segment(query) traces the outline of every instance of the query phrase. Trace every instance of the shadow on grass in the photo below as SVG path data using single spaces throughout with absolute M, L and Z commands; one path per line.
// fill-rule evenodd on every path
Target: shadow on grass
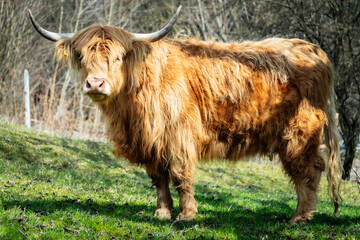
M 5 138 L 5 141 L 0 140 L 0 152 L 2 152 L 6 155 L 4 157 L 8 160 L 14 160 L 21 159 L 31 164 L 37 163 L 38 161 L 37 157 L 32 149 L 28 148 L 24 143 L 24 141 L 23 137 L 19 134 L 11 133 L 11 138 Z M 36 138 L 37 142 L 41 142 L 41 140 Z
M 178 222 L 173 220 L 169 221 L 159 220 L 153 217 L 156 205 L 132 204 L 124 203 L 126 204 L 106 203 L 100 204 L 91 200 L 82 201 L 78 199 L 66 199 L 62 200 L 42 199 L 33 199 L 35 200 L 11 201 L 3 201 L 3 207 L 7 209 L 16 208 L 25 209 L 38 215 L 50 216 L 54 213 L 59 211 L 68 214 L 75 211 L 83 213 L 90 216 L 111 217 L 117 219 L 126 219 L 127 221 L 150 224 L 156 227 L 160 224 L 174 228 L 174 230 L 187 230 L 199 227 L 207 229 L 224 229 L 233 233 L 240 238 L 260 238 L 266 235 L 276 237 L 281 231 L 293 228 L 304 228 L 308 230 L 312 228 L 317 229 L 323 226 L 330 227 L 328 226 L 339 227 L 344 231 L 359 219 L 355 217 L 345 216 L 341 216 L 337 218 L 324 214 L 316 214 L 310 223 L 304 224 L 291 225 L 288 222 L 294 210 L 286 204 L 273 200 L 266 202 L 274 206 L 282 206 L 280 207 L 259 207 L 255 211 L 242 206 L 235 206 L 228 210 L 206 210 L 199 206 L 199 215 L 196 220 L 189 222 Z M 175 208 L 173 212 L 174 217 L 179 213 L 179 209 Z M 223 205 L 231 204 L 224 200 Z
M 104 143 L 97 142 L 86 140 L 88 141 L 81 141 L 58 137 L 47 137 L 44 135 L 33 135 L 30 133 L 19 133 L 11 131 L 11 129 L 5 129 L 5 132 L 1 133 L 0 135 L 0 152 L 2 152 L 5 159 L 13 161 L 25 162 L 32 165 L 40 164 L 45 165 L 51 165 L 54 163 L 48 163 L 47 158 L 56 159 L 60 162 L 65 161 L 71 161 L 77 158 L 88 159 L 95 163 L 102 163 L 119 168 L 123 168 L 121 164 L 121 160 L 114 157 L 111 153 L 109 155 L 109 145 Z M 63 152 L 69 153 L 70 157 L 67 158 L 61 155 Z M 4 141 L 1 137 L 4 136 Z
M 0 137 L 0 151 L 4 153 L 6 158 L 10 160 L 23 160 L 31 164 L 38 164 L 36 163 L 47 164 L 43 161 L 43 158 L 52 157 L 57 154 L 56 149 L 61 148 L 71 153 L 74 153 L 75 156 L 80 156 L 84 158 L 99 162 L 101 161 L 112 164 L 118 163 L 117 159 L 112 154 L 108 154 L 108 144 L 92 141 L 81 141 L 59 137 L 53 136 L 39 135 L 29 132 L 17 132 L 10 127 L 8 128 L 3 128 Z
M 160 223 L 164 225 L 170 226 L 178 230 L 189 229 L 199 226 L 210 229 L 217 228 L 222 228 L 233 232 L 241 239 L 247 237 L 260 238 L 265 235 L 269 234 L 275 236 L 280 231 L 290 228 L 297 227 L 287 224 L 295 210 L 291 207 L 283 202 L 274 200 L 265 200 L 249 199 L 247 200 L 259 203 L 255 211 L 244 206 L 238 205 L 232 206 L 231 198 L 223 190 L 210 188 L 209 186 L 202 186 L 197 184 L 195 197 L 199 203 L 199 214 L 196 220 L 191 222 L 161 221 L 152 217 L 155 210 L 155 204 L 134 204 L 98 203 L 91 200 L 82 201 L 79 199 L 51 199 L 47 198 L 43 199 L 2 201 L 2 207 L 9 209 L 14 208 L 21 208 L 39 215 L 50 215 L 59 211 L 67 214 L 73 211 L 79 211 L 87 214 L 106 217 L 110 217 L 128 220 L 132 222 L 145 222 L 156 227 Z M 12 152 L 6 156 L 14 159 L 21 158 L 31 164 L 46 164 L 41 158 L 51 157 L 53 146 L 58 144 L 60 146 L 79 156 L 89 159 L 97 163 L 103 162 L 107 165 L 111 165 L 121 167 L 121 161 L 107 154 L 106 146 L 102 143 L 87 141 L 82 145 L 78 142 L 60 138 L 56 138 L 47 140 L 42 137 L 25 137 L 33 146 L 25 146 L 23 138 L 19 135 L 8 140 L 0 141 L 0 151 L 7 152 L 10 147 Z M 327 225 L 341 227 L 345 232 L 349 227 L 360 220 L 358 218 L 344 215 L 336 218 L 326 214 L 318 213 L 314 215 L 312 222 L 307 225 L 316 228 Z M 134 170 L 134 175 L 140 179 L 148 178 L 144 172 Z M 215 201 L 209 199 L 206 195 L 212 196 L 212 194 L 219 194 L 221 200 Z M 261 192 L 261 188 L 251 185 L 247 186 L 254 192 Z M 36 151 L 39 144 L 45 146 L 39 149 L 44 151 L 43 155 L 39 156 Z M 175 208 L 173 212 L 174 217 L 179 213 L 179 209 Z M 206 209 L 205 205 L 215 205 L 215 208 Z M 221 168 L 217 168 L 214 170 L 217 174 L 222 172 Z M 355 206 L 349 206 L 349 208 L 356 210 Z M 70 166 L 69 170 L 76 173 Z

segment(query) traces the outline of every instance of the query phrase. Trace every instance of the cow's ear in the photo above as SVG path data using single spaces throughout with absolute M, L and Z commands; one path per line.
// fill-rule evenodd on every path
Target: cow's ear
M 57 60 L 62 62 L 67 63 L 68 59 L 68 44 L 66 44 L 66 40 L 58 40 L 56 44 L 55 56 Z
M 79 60 L 79 54 L 76 53 L 71 46 L 71 43 L 69 39 L 63 39 L 65 40 L 61 40 L 57 41 L 57 43 L 55 52 L 55 56 L 57 60 L 66 64 L 70 65 L 70 67 L 74 68 L 78 68 L 80 63 Z
M 134 42 L 132 48 L 125 56 L 125 61 L 127 73 L 127 81 L 126 86 L 128 90 L 128 92 L 132 92 L 137 90 L 136 89 L 139 83 L 139 81 L 142 81 L 141 76 L 143 76 L 142 72 L 146 70 L 142 67 L 145 63 L 147 56 L 149 52 L 149 46 L 147 43 L 143 42 Z

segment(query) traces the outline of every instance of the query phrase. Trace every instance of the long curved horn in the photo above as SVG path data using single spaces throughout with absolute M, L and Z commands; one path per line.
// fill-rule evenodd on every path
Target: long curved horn
M 144 34 L 138 33 L 133 33 L 134 37 L 133 41 L 135 42 L 138 41 L 147 40 L 145 41 L 153 42 L 157 41 L 166 36 L 168 33 L 172 28 L 175 23 L 180 12 L 182 6 L 180 5 L 177 10 L 175 14 L 169 22 L 169 23 L 164 26 L 163 28 L 156 32 Z
M 61 39 L 68 39 L 73 37 L 74 35 L 74 33 L 57 33 L 51 32 L 41 27 L 35 20 L 30 10 L 28 8 L 28 14 L 29 12 L 30 19 L 34 27 L 39 33 L 40 35 L 49 40 L 55 42 Z

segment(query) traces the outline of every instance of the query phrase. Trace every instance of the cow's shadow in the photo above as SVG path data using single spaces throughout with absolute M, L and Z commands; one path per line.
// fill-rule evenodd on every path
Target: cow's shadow
M 194 221 L 186 222 L 172 220 L 166 221 L 155 218 L 152 214 L 155 210 L 155 205 L 138 204 L 134 203 L 129 204 L 103 203 L 100 204 L 91 200 L 83 201 L 76 199 L 64 199 L 60 200 L 50 199 L 43 199 L 3 201 L 3 207 L 25 209 L 39 215 L 50 215 L 57 211 L 62 211 L 71 212 L 78 211 L 87 212 L 88 215 L 101 215 L 105 217 L 112 217 L 122 219 L 126 219 L 132 222 L 143 222 L 157 226 L 160 224 L 170 226 L 179 230 L 191 229 L 199 225 L 208 228 L 230 228 L 240 239 L 247 235 L 247 231 L 253 237 L 259 238 L 269 233 L 274 235 L 274 231 L 279 231 L 290 228 L 295 225 L 290 224 L 289 221 L 294 210 L 289 205 L 273 200 L 266 201 L 264 207 L 253 210 L 246 208 L 246 206 L 234 206 L 230 209 L 226 210 L 212 210 L 204 209 L 199 204 L 199 215 L 202 217 L 197 217 Z M 323 213 L 316 214 L 311 222 L 307 224 L 315 228 L 323 225 L 342 226 L 346 227 L 360 220 L 353 217 L 342 215 L 337 218 Z M 177 206 L 172 212 L 174 217 L 180 212 Z M 226 200 L 218 202 L 225 205 L 231 203 Z M 281 208 L 278 207 L 274 208 L 268 206 L 278 206 L 281 205 Z M 205 199 L 196 199 L 200 202 Z M 275 230 L 273 226 L 278 226 Z M 252 200 L 256 202 L 261 200 Z M 256 229 L 256 233 L 252 232 Z

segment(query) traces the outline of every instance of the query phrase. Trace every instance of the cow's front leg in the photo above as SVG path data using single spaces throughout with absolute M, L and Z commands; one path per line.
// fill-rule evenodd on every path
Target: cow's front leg
M 154 173 L 149 173 L 149 169 L 147 169 L 148 173 L 150 176 L 152 180 L 153 184 L 156 188 L 157 192 L 157 208 L 155 212 L 155 217 L 159 218 L 160 219 L 171 219 L 171 211 L 173 207 L 173 201 L 169 188 L 169 174 L 167 170 L 161 169 Z
M 171 168 L 171 175 L 174 185 L 174 186 L 177 191 L 179 195 L 179 203 L 180 213 L 177 218 L 177 220 L 183 220 L 188 221 L 194 219 L 197 212 L 197 204 L 194 198 L 193 193 L 193 183 L 194 179 L 193 174 L 194 168 L 193 164 L 188 162 L 186 165 L 178 168 Z

